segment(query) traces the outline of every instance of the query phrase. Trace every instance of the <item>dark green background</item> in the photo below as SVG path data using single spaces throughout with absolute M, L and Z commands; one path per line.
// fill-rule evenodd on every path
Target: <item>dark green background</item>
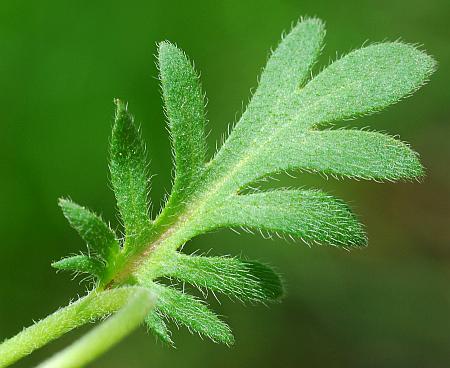
M 271 48 L 276 45 L 282 31 L 301 15 L 316 15 L 327 21 L 327 47 L 321 59 L 322 66 L 339 55 L 359 46 L 366 40 L 398 39 L 422 44 L 441 64 L 431 83 L 410 98 L 384 112 L 352 123 L 399 135 L 419 151 L 429 174 L 423 183 L 395 184 L 327 180 L 311 175 L 299 175 L 296 181 L 282 177 L 282 184 L 318 186 L 350 202 L 366 224 L 370 240 L 369 248 L 350 252 L 326 247 L 313 247 L 233 233 L 225 230 L 194 239 L 186 248 L 208 250 L 215 254 L 244 254 L 274 265 L 284 276 L 288 293 L 282 303 L 265 307 L 244 306 L 224 300 L 222 304 L 211 302 L 232 326 L 238 343 L 230 349 L 175 329 L 176 350 L 163 347 L 141 329 L 92 365 L 97 367 L 446 367 L 450 361 L 450 188 L 449 61 L 448 0 L 406 1 L 241 1 L 38 1 L 2 0 L 0 10 L 0 339 L 12 335 L 85 291 L 86 286 L 50 268 L 49 262 L 85 247 L 66 223 L 56 204 L 57 197 L 67 196 L 102 213 L 114 226 L 118 225 L 113 196 L 108 184 L 107 151 L 115 97 L 126 99 L 142 127 L 149 147 L 153 179 L 152 198 L 156 212 L 165 192 L 170 191 L 171 151 L 161 105 L 154 54 L 156 42 L 167 38 L 177 43 L 194 59 L 209 99 L 210 153 L 229 123 L 236 121 Z M 74 339 L 73 333 L 22 361 L 16 367 L 29 367 Z

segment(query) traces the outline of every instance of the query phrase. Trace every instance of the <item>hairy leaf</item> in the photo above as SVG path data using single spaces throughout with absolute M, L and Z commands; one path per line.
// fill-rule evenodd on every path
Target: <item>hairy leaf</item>
M 172 138 L 175 158 L 176 172 L 173 193 L 177 194 L 190 190 L 197 179 L 204 166 L 206 154 L 206 141 L 205 134 L 206 118 L 204 109 L 205 103 L 203 95 L 196 72 L 184 53 L 175 46 L 168 42 L 161 42 L 159 46 L 158 60 L 159 64 L 161 85 Z
M 372 45 L 352 52 L 332 64 L 303 87 L 295 89 L 287 89 L 283 97 L 260 106 L 254 114 L 251 104 L 216 157 L 214 176 L 219 172 L 232 173 L 234 186 L 239 188 L 256 179 L 272 172 L 291 168 L 302 169 L 304 155 L 310 155 L 309 136 L 316 132 L 311 129 L 334 122 L 352 118 L 378 111 L 412 93 L 426 81 L 435 68 L 434 59 L 412 46 L 396 42 Z M 328 170 L 335 173 L 352 176 L 393 180 L 401 178 L 411 178 L 422 173 L 417 163 L 410 159 L 415 155 L 404 146 L 402 152 L 406 155 L 400 164 L 412 163 L 412 167 L 403 167 L 402 176 L 394 175 L 395 167 L 375 173 L 362 173 L 354 172 L 353 161 L 340 161 L 335 169 L 333 165 L 334 161 L 331 157 Z M 383 158 L 392 163 L 398 158 L 398 150 L 385 150 Z M 334 138 L 339 134 L 343 137 L 345 133 L 321 135 L 323 145 L 333 146 L 334 140 L 324 141 L 326 137 Z M 352 147 L 348 146 L 341 152 L 348 157 Z M 317 134 L 310 139 L 319 138 Z M 371 162 L 369 166 L 377 166 Z
M 267 173 L 283 170 L 294 170 L 298 169 L 354 178 L 396 181 L 423 177 L 423 168 L 416 153 L 406 144 L 385 134 L 355 130 L 325 130 L 304 132 L 300 131 L 286 132 L 281 138 L 283 145 L 267 145 L 261 148 L 259 156 L 259 164 L 248 168 L 248 174 L 254 178 L 263 176 Z
M 99 289 L 120 287 L 130 284 L 143 286 L 158 294 L 157 308 L 146 317 L 147 327 L 164 342 L 173 344 L 165 320 L 171 320 L 215 341 L 230 345 L 235 341 L 229 327 L 200 300 L 171 286 L 158 285 L 157 280 L 175 280 L 243 300 L 262 302 L 278 299 L 284 291 L 279 276 L 270 268 L 260 263 L 228 257 L 208 257 L 182 254 L 180 250 L 184 244 L 197 235 L 222 227 L 234 227 L 291 237 L 298 237 L 309 243 L 322 243 L 345 247 L 366 245 L 367 241 L 363 228 L 346 204 L 318 190 L 284 189 L 249 193 L 249 185 L 269 174 L 286 170 L 302 170 L 340 177 L 394 181 L 422 177 L 423 169 L 416 153 L 406 144 L 385 134 L 355 129 L 331 129 L 331 124 L 377 112 L 409 95 L 423 85 L 435 68 L 435 60 L 413 46 L 397 42 L 374 44 L 349 53 L 333 63 L 313 77 L 313 67 L 322 49 L 325 32 L 323 23 L 317 19 L 305 19 L 296 24 L 270 56 L 261 76 L 259 84 L 246 109 L 222 147 L 210 161 L 206 163 L 205 125 L 205 100 L 194 67 L 182 51 L 167 41 L 158 45 L 158 57 L 161 85 L 173 146 L 176 173 L 171 195 L 155 221 L 150 221 L 148 214 L 148 183 L 145 147 L 126 105 L 118 100 L 111 142 L 111 179 L 125 230 L 125 240 L 123 250 L 109 227 L 95 214 L 69 201 L 60 202 L 65 215 L 95 253 L 91 258 L 84 255 L 66 258 L 53 264 L 58 269 L 87 272 L 100 278 Z
M 274 116 L 282 121 L 285 112 L 290 106 L 292 95 L 296 93 L 310 76 L 311 70 L 321 51 L 325 34 L 324 24 L 320 20 L 312 18 L 299 22 L 281 42 L 277 48 L 271 55 L 261 75 L 259 85 L 246 110 L 234 130 L 229 140 L 238 139 L 241 144 L 248 144 L 256 139 L 254 133 L 259 132 L 264 133 L 264 128 L 272 124 Z
M 51 266 L 59 270 L 67 271 L 71 271 L 90 274 L 96 277 L 100 278 L 104 271 L 104 264 L 100 260 L 84 255 L 78 255 L 76 256 L 68 257 L 52 263 Z
M 168 345 L 173 346 L 173 342 L 170 336 L 170 333 L 163 318 L 158 311 L 154 310 L 146 317 L 145 322 L 149 330 L 160 340 Z
M 271 55 L 266 65 L 260 78 L 259 86 L 257 91 L 252 99 L 251 103 L 257 103 L 259 98 L 263 98 L 275 105 L 279 100 L 284 98 L 290 93 L 295 92 L 310 76 L 311 69 L 320 53 L 325 35 L 325 30 L 323 22 L 319 19 L 315 18 L 307 18 L 300 21 L 282 40 L 277 48 Z M 260 110 L 267 110 L 266 108 Z
M 204 303 L 192 296 L 177 290 L 172 287 L 167 287 L 153 283 L 147 286 L 156 292 L 158 296 L 157 310 L 165 316 L 171 319 L 178 324 L 184 325 L 192 332 L 196 332 L 211 339 L 216 342 L 220 342 L 229 345 L 234 344 L 234 338 L 227 324 L 219 319 Z
M 247 300 L 259 302 L 274 300 L 280 297 L 283 293 L 283 288 L 280 278 L 272 269 L 265 265 L 258 262 L 242 260 L 236 258 L 226 257 L 215 257 L 191 256 L 178 253 L 171 264 L 166 266 L 163 271 L 165 276 L 174 277 L 182 281 L 188 282 L 198 287 L 220 292 L 242 300 Z
M 324 24 L 319 19 L 309 18 L 299 22 L 282 40 L 276 49 L 271 55 L 261 75 L 259 85 L 246 110 L 221 149 L 216 155 L 214 176 L 232 169 L 233 179 L 238 186 L 245 184 L 255 178 L 248 179 L 246 175 L 241 179 L 246 170 L 255 165 L 254 159 L 251 165 L 247 165 L 250 157 L 258 159 L 259 149 L 281 125 L 276 122 L 285 120 L 287 110 L 292 109 L 292 98 L 311 75 L 311 70 L 321 51 L 325 34 Z M 279 146 L 281 141 L 276 141 L 273 143 Z M 239 171 L 234 169 L 235 166 L 239 167 Z
M 60 199 L 59 204 L 65 216 L 71 225 L 87 243 L 90 251 L 101 257 L 104 261 L 108 262 L 112 256 L 118 253 L 119 247 L 116 237 L 112 229 L 97 215 L 85 208 L 67 199 Z
M 366 245 L 366 237 L 362 226 L 344 203 L 317 190 L 275 190 L 259 193 L 233 196 L 220 205 L 209 218 L 211 227 L 226 226 L 234 227 L 255 228 L 277 233 L 282 233 L 300 238 L 307 242 L 316 242 L 339 246 L 357 246 Z
M 125 246 L 129 242 L 133 243 L 149 226 L 150 221 L 148 213 L 149 206 L 147 197 L 148 191 L 148 177 L 145 145 L 137 128 L 125 104 L 119 100 L 115 100 L 116 106 L 116 112 L 110 147 L 111 157 L 110 165 L 111 179 L 118 206 L 125 229 L 126 241 Z
M 299 109 L 289 114 L 293 121 L 302 126 L 313 126 L 357 117 L 379 111 L 409 95 L 422 86 L 435 69 L 435 61 L 428 55 L 412 46 L 398 42 L 376 44 L 354 51 L 336 61 L 309 82 L 297 95 L 295 99 L 301 104 Z

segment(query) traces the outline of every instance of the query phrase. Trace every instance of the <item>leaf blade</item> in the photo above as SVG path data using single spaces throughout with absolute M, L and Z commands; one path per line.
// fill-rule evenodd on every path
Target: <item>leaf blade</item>
M 224 152 L 217 155 L 211 172 L 215 175 L 233 170 L 233 185 L 239 189 L 260 177 L 274 172 L 264 166 L 269 159 L 277 159 L 277 157 L 262 157 L 269 148 L 274 152 L 287 141 L 312 134 L 312 129 L 338 121 L 353 118 L 378 111 L 409 95 L 422 86 L 435 69 L 435 62 L 431 57 L 409 45 L 396 42 L 372 45 L 352 52 L 332 64 L 301 88 L 289 94 L 285 103 L 274 107 L 268 103 L 265 109 L 268 113 L 263 121 L 255 115 L 256 125 L 250 120 L 244 120 L 245 113 L 236 128 L 222 148 Z
M 174 45 L 166 41 L 159 44 L 158 51 L 158 57 L 161 86 L 172 140 L 176 170 L 172 195 L 178 195 L 185 196 L 179 193 L 189 191 L 198 178 L 204 167 L 206 155 L 206 141 L 205 130 L 206 124 L 205 103 L 198 76 L 193 66 L 184 53 Z
M 191 332 L 193 331 L 209 338 L 215 342 L 220 342 L 231 346 L 234 342 L 234 338 L 227 324 L 218 318 L 206 305 L 196 298 L 190 295 L 177 290 L 172 287 L 167 287 L 153 283 L 149 288 L 155 290 L 158 296 L 157 309 L 167 317 L 172 319 L 176 322 L 185 325 Z
M 318 57 L 321 51 L 325 34 L 325 29 L 324 24 L 319 18 L 307 18 L 299 21 L 285 37 L 283 37 L 277 48 L 271 55 L 261 75 L 258 89 L 253 99 L 257 99 L 264 95 L 273 99 L 284 99 L 286 95 L 297 90 L 310 76 L 310 72 Z
M 109 261 L 111 256 L 119 252 L 119 246 L 114 231 L 97 215 L 88 209 L 77 204 L 70 200 L 61 198 L 59 203 L 64 215 L 71 225 L 87 243 L 90 249 L 107 262 Z
M 259 85 L 244 113 L 226 141 L 217 154 L 214 161 L 217 167 L 215 174 L 225 171 L 227 166 L 234 164 L 239 165 L 238 160 L 245 161 L 247 156 L 251 156 L 249 150 L 260 145 L 264 137 L 271 134 L 277 122 L 283 121 L 286 115 L 286 110 L 292 107 L 292 97 L 310 75 L 312 68 L 322 49 L 325 32 L 324 24 L 318 19 L 312 18 L 300 21 L 280 43 L 269 59 L 265 68 L 262 73 Z
M 269 267 L 259 262 L 242 260 L 237 258 L 229 257 L 215 257 L 193 256 L 177 253 L 170 265 L 165 265 L 164 270 L 164 276 L 174 277 L 181 281 L 187 282 L 200 288 L 204 288 L 219 292 L 244 301 L 260 302 L 278 300 L 283 295 L 283 287 L 279 276 Z
M 104 271 L 104 265 L 97 259 L 92 258 L 85 255 L 77 255 L 75 256 L 67 257 L 60 260 L 52 263 L 51 266 L 59 270 L 66 271 L 71 271 L 83 273 L 87 273 L 97 278 L 101 277 Z
M 159 339 L 164 343 L 170 346 L 175 346 L 171 338 L 170 333 L 165 322 L 164 321 L 162 316 L 158 313 L 159 312 L 155 310 L 149 313 L 145 319 L 145 322 L 149 330 Z
M 306 107 L 300 110 L 297 116 L 301 114 L 300 123 L 312 126 L 348 119 L 377 112 L 397 102 L 401 99 L 410 95 L 423 85 L 436 68 L 436 64 L 433 58 L 413 46 L 399 42 L 386 42 L 372 45 L 353 51 L 333 63 L 311 80 L 298 94 L 298 100 Z
M 390 181 L 409 180 L 421 178 L 424 174 L 424 170 L 417 154 L 406 144 L 386 134 L 350 129 L 312 131 L 307 133 L 301 132 L 288 132 L 279 138 L 284 144 L 267 144 L 260 151 L 258 163 L 248 168 L 247 178 L 259 178 L 273 172 L 300 170 L 323 173 L 327 175 L 341 176 L 360 179 L 383 181 Z
M 345 247 L 367 245 L 367 239 L 362 226 L 344 203 L 317 190 L 272 190 L 274 191 L 262 192 L 253 194 L 239 195 L 229 198 L 211 215 L 207 226 L 212 229 L 220 227 L 236 227 L 253 228 L 277 233 L 279 232 L 301 238 L 306 242 L 316 242 Z
M 149 204 L 148 199 L 148 175 L 145 145 L 130 113 L 128 112 L 126 104 L 116 98 L 116 112 L 110 146 L 110 166 L 111 180 L 117 203 L 125 229 L 126 243 L 132 243 L 143 233 L 150 227 L 150 221 L 148 213 Z

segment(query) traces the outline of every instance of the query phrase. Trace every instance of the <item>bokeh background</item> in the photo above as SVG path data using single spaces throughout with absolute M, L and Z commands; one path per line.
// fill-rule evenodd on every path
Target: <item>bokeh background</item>
M 171 152 L 161 104 L 154 54 L 156 41 L 170 39 L 186 50 L 196 64 L 209 99 L 210 153 L 228 125 L 238 118 L 271 48 L 277 44 L 281 33 L 301 15 L 316 15 L 327 21 L 327 44 L 320 66 L 368 41 L 401 39 L 423 45 L 441 64 L 431 83 L 406 100 L 383 113 L 351 123 L 399 135 L 419 151 L 429 173 L 423 183 L 388 184 L 327 180 L 313 175 L 300 175 L 294 180 L 281 176 L 279 184 L 318 186 L 350 202 L 367 227 L 371 245 L 366 249 L 349 252 L 328 247 L 314 247 L 238 234 L 225 230 L 203 236 L 186 245 L 188 251 L 200 249 L 216 254 L 241 254 L 272 264 L 283 274 L 288 292 L 282 303 L 268 306 L 245 306 L 227 301 L 210 301 L 231 325 L 238 341 L 232 349 L 205 341 L 182 330 L 173 329 L 177 350 L 164 347 L 140 329 L 91 366 L 97 367 L 447 367 L 450 363 L 450 138 L 449 110 L 450 92 L 449 4 L 447 0 L 273 1 L 115 1 L 48 1 L 2 0 L 0 10 L 0 340 L 7 337 L 85 292 L 87 286 L 63 273 L 57 275 L 49 263 L 84 247 L 83 243 L 67 225 L 55 201 L 65 195 L 96 210 L 118 227 L 113 195 L 108 184 L 107 151 L 115 96 L 128 100 L 148 142 L 153 178 L 152 198 L 156 211 L 165 193 L 170 190 Z M 16 367 L 30 367 L 72 341 L 80 332 L 74 332 L 18 363 Z

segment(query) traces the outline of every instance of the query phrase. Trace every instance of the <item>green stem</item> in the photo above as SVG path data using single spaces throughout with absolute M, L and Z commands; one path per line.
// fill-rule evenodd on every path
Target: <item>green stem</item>
M 143 288 L 135 287 L 123 287 L 98 293 L 94 291 L 75 302 L 59 310 L 42 320 L 18 333 L 17 335 L 3 342 L 0 346 L 0 368 L 6 367 L 32 352 L 73 329 L 87 323 L 106 316 L 120 309 L 128 302 L 129 298 Z
M 92 361 L 111 347 L 117 343 L 136 328 L 143 320 L 153 306 L 155 305 L 156 299 L 155 295 L 147 290 L 143 289 L 137 291 L 127 305 L 114 315 L 71 345 L 60 352 L 48 360 L 38 366 L 38 368 L 75 368 L 83 366 Z

